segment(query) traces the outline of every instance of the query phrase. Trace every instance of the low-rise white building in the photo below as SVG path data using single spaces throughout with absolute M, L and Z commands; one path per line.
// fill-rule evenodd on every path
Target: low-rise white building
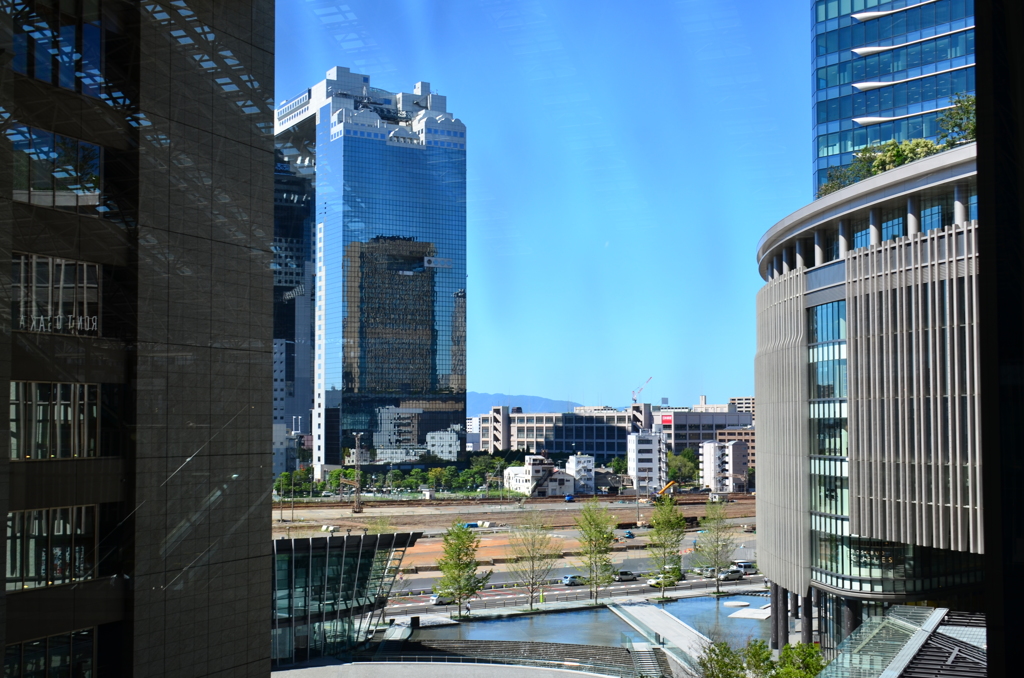
M 709 441 L 702 444 L 700 450 L 700 475 L 702 485 L 716 492 L 745 492 L 747 488 L 747 471 L 749 460 L 747 444 L 742 441 L 719 442 Z
M 593 456 L 578 453 L 569 457 L 566 463 L 565 472 L 573 477 L 575 481 L 575 491 L 584 494 L 595 494 L 595 461 Z
M 667 482 L 667 460 L 665 436 L 659 425 L 652 429 L 644 429 L 637 433 L 630 434 L 627 438 L 627 472 L 634 482 L 634 486 L 638 494 L 650 494 L 658 492 Z
M 545 457 L 537 455 L 526 455 L 524 466 L 507 468 L 504 472 L 505 487 L 510 490 L 536 497 L 564 496 L 574 494 L 575 490 L 575 479 L 567 473 L 557 468 L 551 460 Z

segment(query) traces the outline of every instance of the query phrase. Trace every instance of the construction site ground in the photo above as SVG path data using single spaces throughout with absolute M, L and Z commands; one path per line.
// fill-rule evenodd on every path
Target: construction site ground
M 402 569 L 415 568 L 421 572 L 430 571 L 441 553 L 441 540 L 436 537 L 454 522 L 480 523 L 486 520 L 491 528 L 480 528 L 481 544 L 477 559 L 500 567 L 507 555 L 508 535 L 502 528 L 518 523 L 527 512 L 540 511 L 553 532 L 562 542 L 562 552 L 568 554 L 578 550 L 574 521 L 581 508 L 581 503 L 566 503 L 561 500 L 531 500 L 522 505 L 515 501 L 503 502 L 492 500 L 477 502 L 469 500 L 464 502 L 444 501 L 366 502 L 362 514 L 352 515 L 350 503 L 342 504 L 307 506 L 296 504 L 293 520 L 291 504 L 275 505 L 273 520 L 273 535 L 275 539 L 326 536 L 324 526 L 334 527 L 336 533 L 345 534 L 348 529 L 358 533 L 376 523 L 379 528 L 386 519 L 388 531 L 408 531 L 425 532 L 425 537 L 406 553 Z M 638 511 L 635 503 L 610 498 L 603 502 L 619 524 L 631 526 L 636 523 Z M 727 517 L 732 519 L 755 518 L 755 502 L 753 497 L 745 497 L 725 505 Z M 645 548 L 645 530 L 637 530 L 636 539 L 624 539 L 620 536 L 614 550 L 624 552 Z M 697 496 L 689 501 L 678 503 L 685 516 L 704 517 L 705 505 Z M 653 506 L 640 504 L 640 522 L 648 522 Z

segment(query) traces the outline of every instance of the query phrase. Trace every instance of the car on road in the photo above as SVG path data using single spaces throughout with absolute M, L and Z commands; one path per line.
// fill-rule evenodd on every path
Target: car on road
M 745 575 L 752 575 L 757 573 L 757 569 L 753 562 L 749 561 L 736 561 L 731 569 L 738 569 Z
M 722 581 L 741 580 L 743 577 L 743 571 L 730 569 L 723 571 L 718 575 L 718 579 Z
M 428 601 L 432 605 L 450 605 L 455 601 L 452 597 L 441 594 L 433 594 Z
M 700 570 L 702 578 L 711 579 L 715 579 L 718 573 L 718 569 L 713 567 L 707 567 Z
M 673 576 L 671 574 L 663 573 L 647 580 L 647 586 L 658 588 L 675 586 L 677 579 Z
M 616 572 L 613 576 L 613 580 L 617 582 L 630 581 L 637 581 L 637 575 L 627 570 L 622 570 Z
M 565 575 L 562 579 L 562 584 L 565 586 L 569 586 L 582 585 L 586 584 L 586 578 L 580 575 Z

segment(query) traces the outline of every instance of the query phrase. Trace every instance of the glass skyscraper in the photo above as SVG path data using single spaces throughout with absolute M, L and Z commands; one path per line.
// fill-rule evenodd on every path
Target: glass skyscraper
M 813 170 L 815 188 L 826 180 L 829 168 L 849 165 L 857 152 L 871 145 L 920 138 L 935 139 L 940 132 L 937 121 L 943 110 L 949 107 L 952 94 L 975 93 L 974 0 L 816 0 L 811 3 L 813 31 L 812 42 Z
M 357 433 L 366 449 L 376 440 L 394 439 L 381 423 L 395 421 L 396 408 L 415 417 L 414 435 L 393 444 L 415 448 L 425 445 L 427 433 L 465 424 L 465 179 L 466 127 L 447 111 L 445 98 L 429 91 L 429 83 L 417 83 L 412 93 L 393 93 L 370 86 L 370 77 L 340 67 L 329 70 L 325 80 L 280 106 L 277 115 L 277 144 L 285 163 L 297 167 L 315 166 L 311 243 L 316 272 L 310 303 L 314 338 L 312 426 L 314 475 L 321 477 L 324 467 L 344 464 L 343 450 L 355 448 Z

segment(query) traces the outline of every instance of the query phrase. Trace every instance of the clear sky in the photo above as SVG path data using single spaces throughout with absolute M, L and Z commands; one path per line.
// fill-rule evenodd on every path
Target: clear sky
M 687 406 L 706 393 L 712 403 L 754 393 L 755 295 L 762 282 L 756 273 L 755 248 L 760 237 L 772 224 L 811 200 L 809 3 L 755 0 L 652 0 L 641 2 L 579 0 L 277 0 L 276 90 L 278 102 L 323 79 L 328 68 L 337 65 L 371 75 L 374 87 L 407 92 L 421 79 L 447 98 L 448 110 L 467 125 L 468 257 L 468 389 L 475 391 L 533 395 L 592 404 L 626 405 L 634 388 L 653 376 L 641 399 Z

